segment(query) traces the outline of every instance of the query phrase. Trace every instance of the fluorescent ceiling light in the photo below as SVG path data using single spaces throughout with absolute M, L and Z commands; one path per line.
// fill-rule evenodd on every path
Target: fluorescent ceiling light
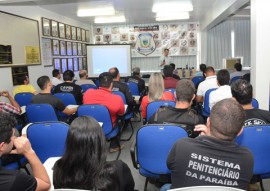
M 186 17 L 158 17 L 157 16 L 156 21 L 165 21 L 176 20 L 180 20 L 189 19 L 189 15 Z
M 189 17 L 189 12 L 159 12 L 156 14 L 156 18 L 162 18 L 160 17 L 165 18 L 179 17 L 183 17 L 185 18 Z
M 102 24 L 100 23 L 112 23 L 125 22 L 126 20 L 125 21 L 125 16 L 109 16 L 111 17 L 107 16 L 109 17 L 95 17 L 95 21 L 94 22 L 98 24 L 98 23 Z
M 193 7 L 190 1 L 173 1 L 169 2 L 158 2 L 154 4 L 152 8 L 152 12 L 156 12 L 173 11 L 178 12 L 189 11 L 193 11 Z
M 105 7 L 100 7 L 88 9 L 82 9 L 78 10 L 77 15 L 79 17 L 96 16 L 111 15 L 115 15 L 115 11 L 113 6 L 109 6 Z

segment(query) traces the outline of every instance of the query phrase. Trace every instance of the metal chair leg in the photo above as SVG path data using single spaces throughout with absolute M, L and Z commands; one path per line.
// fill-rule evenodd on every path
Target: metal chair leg
M 121 139 L 121 141 L 129 141 L 132 137 L 134 133 L 134 128 L 131 121 L 129 119 L 129 121 L 131 128 L 132 131 L 130 136 L 126 139 Z
M 260 178 L 260 183 L 261 191 L 265 191 L 263 184 L 262 178 Z
M 147 191 L 147 185 L 149 180 L 150 179 L 146 178 L 144 189 L 144 191 Z

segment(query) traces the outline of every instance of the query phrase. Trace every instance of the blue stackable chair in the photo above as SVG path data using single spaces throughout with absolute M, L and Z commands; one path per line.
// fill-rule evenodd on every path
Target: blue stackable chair
M 195 87 L 197 88 L 199 84 L 200 83 L 206 79 L 202 76 L 196 76 L 192 78 L 192 81 Z
M 35 95 L 33 94 L 28 92 L 24 92 L 22 93 L 17 93 L 14 98 L 16 102 L 20 105 L 20 107 L 29 105 L 33 96 Z
M 207 90 L 204 97 L 204 101 L 202 111 L 202 116 L 205 117 L 209 117 L 210 115 L 209 99 L 210 95 L 211 92 L 217 89 L 218 88 L 215 88 Z
M 254 98 L 252 98 L 252 107 L 256 109 L 259 109 L 259 105 L 258 101 Z
M 83 91 L 84 94 L 88 89 L 97 89 L 97 86 L 96 86 L 92 84 L 84 84 L 80 85 Z
M 136 83 L 132 82 L 128 82 L 127 85 L 128 85 L 132 95 L 135 96 L 140 96 L 139 89 L 138 90 L 138 85 Z
M 270 126 L 268 125 L 260 125 L 256 126 L 249 126 L 244 128 L 242 134 L 236 138 L 236 142 L 240 145 L 246 147 L 252 152 L 254 159 L 254 166 L 253 173 L 259 177 L 260 177 L 260 182 L 262 191 L 264 191 L 264 189 L 262 179 L 265 178 L 270 178 L 270 164 L 269 160 L 270 156 Z
M 77 103 L 75 99 L 73 94 L 69 93 L 55 93 L 54 96 L 58 98 L 63 102 L 65 106 L 72 105 L 77 105 Z M 70 117 L 71 116 L 67 115 L 60 111 L 56 111 L 58 112 L 58 116 L 60 117 L 60 121 L 62 119 L 65 121 L 69 119 Z
M 78 112 L 77 110 L 78 116 L 90 116 L 94 118 L 99 122 L 101 122 L 103 123 L 102 128 L 105 136 L 107 140 L 109 140 L 119 135 L 120 130 L 119 129 L 118 124 L 116 124 L 116 127 L 113 127 L 113 126 L 109 111 L 104 105 L 98 104 L 86 104 L 78 107 Z M 119 153 L 117 157 L 117 159 L 118 159 L 121 153 L 121 149 L 119 149 Z M 120 141 L 119 143 L 118 142 L 120 148 Z
M 145 185 L 144 190 L 146 191 L 149 178 L 160 178 L 161 175 L 169 175 L 170 173 L 166 163 L 167 157 L 172 147 L 177 140 L 188 136 L 186 131 L 182 128 L 180 126 L 160 124 L 161 125 L 146 125 L 140 128 L 137 132 L 136 140 L 134 141 L 130 151 L 133 164 L 136 169 L 139 169 L 140 174 L 146 177 Z
M 146 121 L 148 121 L 149 120 L 151 116 L 153 116 L 156 111 L 162 106 L 166 106 L 166 107 L 170 105 L 170 106 L 175 107 L 176 103 L 173 101 L 165 100 L 161 100 L 159 101 L 155 101 L 151 102 L 147 105 L 146 112 Z
M 58 119 L 54 109 L 51 105 L 47 104 L 31 104 L 27 106 L 26 107 L 26 113 L 28 120 L 28 122 L 32 123 L 35 122 L 55 121 L 58 121 Z
M 58 157 L 63 155 L 65 150 L 65 147 L 66 139 L 69 127 L 66 123 L 60 122 L 42 122 L 38 123 L 33 123 L 23 129 L 24 133 L 25 131 L 27 136 L 31 144 L 33 149 L 39 158 L 42 163 L 44 163 L 48 158 L 53 157 Z
M 237 76 L 233 77 L 230 81 L 230 85 L 231 84 L 235 81 L 242 78 L 242 76 Z
M 99 87 L 99 79 L 96 79 L 95 82 L 96 86 Z

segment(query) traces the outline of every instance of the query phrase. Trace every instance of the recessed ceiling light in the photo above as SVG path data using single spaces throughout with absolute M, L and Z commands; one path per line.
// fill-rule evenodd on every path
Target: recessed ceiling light
M 162 17 L 162 15 L 160 15 L 160 16 L 159 18 L 157 13 L 156 21 L 163 21 L 176 20 L 180 20 L 189 19 L 189 14 L 188 12 L 184 12 L 182 13 L 180 15 L 180 13 L 173 15 L 169 15 Z
M 156 18 L 160 18 L 163 17 L 161 18 L 172 17 L 170 18 L 175 17 L 185 17 L 183 18 L 189 17 L 189 12 L 157 12 L 156 14 Z
M 109 6 L 105 7 L 100 7 L 88 9 L 82 9 L 78 10 L 77 15 L 79 17 L 96 16 L 111 15 L 115 15 L 115 11 L 113 6 Z
M 126 20 L 125 21 L 125 16 L 108 16 L 106 17 L 95 17 L 95 21 L 93 21 L 97 24 L 106 23 L 114 23 L 125 22 Z
M 154 4 L 152 8 L 152 12 L 158 12 L 171 11 L 175 12 L 174 11 L 180 12 L 185 11 L 192 11 L 193 9 L 192 3 L 189 1 L 170 1 L 168 2 L 158 2 Z

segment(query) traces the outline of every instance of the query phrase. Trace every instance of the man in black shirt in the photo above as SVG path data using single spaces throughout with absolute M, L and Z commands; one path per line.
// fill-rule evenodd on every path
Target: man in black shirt
M 0 115 L 0 155 L 1 157 L 6 154 L 22 154 L 28 161 L 31 167 L 33 174 L 33 176 L 28 175 L 18 170 L 7 170 L 0 166 L 0 190 L 7 191 L 27 191 L 44 190 L 48 190 L 50 187 L 50 180 L 45 169 L 37 156 L 33 150 L 29 141 L 26 137 L 22 136 L 23 137 L 14 137 L 14 129 L 16 125 L 16 119 L 11 115 L 7 113 L 1 112 Z M 15 149 L 12 148 L 15 147 Z
M 207 121 L 207 125 L 197 125 L 194 130 L 201 132 L 200 136 L 194 139 L 188 138 L 184 138 L 177 141 L 171 150 L 167 159 L 167 165 L 171 172 L 172 183 L 171 188 L 176 188 L 192 186 L 204 186 L 209 185 L 224 186 L 237 188 L 247 190 L 251 178 L 253 173 L 253 157 L 251 153 L 247 148 L 241 147 L 234 142 L 235 137 L 241 133 L 245 118 L 245 113 L 242 107 L 234 99 L 229 98 L 216 103 L 212 108 L 210 116 Z
M 132 82 L 137 84 L 140 95 L 144 94 L 145 90 L 145 81 L 141 78 L 140 73 L 140 68 L 138 67 L 134 67 L 136 68 L 133 68 L 132 72 L 132 76 L 128 78 L 126 82 Z

